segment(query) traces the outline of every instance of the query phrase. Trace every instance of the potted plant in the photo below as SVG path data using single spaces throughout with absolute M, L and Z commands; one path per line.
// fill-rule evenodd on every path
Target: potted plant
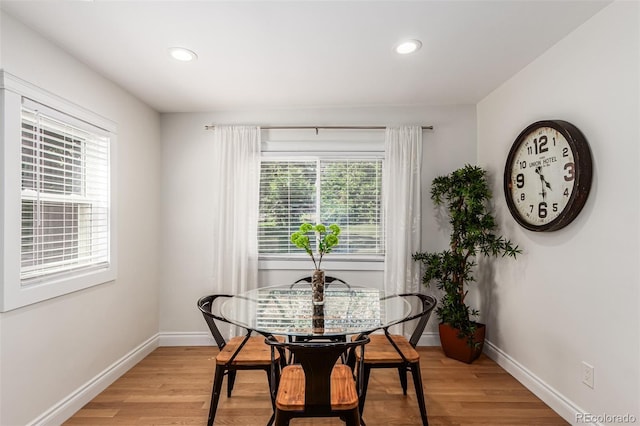
M 465 302 L 468 291 L 468 285 L 475 281 L 474 275 L 477 256 L 506 256 L 515 258 L 522 251 L 509 240 L 494 233 L 497 225 L 494 217 L 489 209 L 489 203 L 492 197 L 485 170 L 476 166 L 467 165 L 447 175 L 438 177 L 433 180 L 431 188 L 431 197 L 436 207 L 446 209 L 451 227 L 449 249 L 433 253 L 418 252 L 413 254 L 413 260 L 422 262 L 423 268 L 422 282 L 426 287 L 435 282 L 438 288 L 444 292 L 436 311 L 440 321 L 439 333 L 443 350 L 447 356 L 469 363 L 478 357 L 481 352 L 484 341 L 485 325 L 478 323 L 474 320 L 479 314 L 478 310 L 470 307 Z
M 321 269 L 321 263 L 324 255 L 330 253 L 335 246 L 339 243 L 338 237 L 341 231 L 337 224 L 333 224 L 327 227 L 323 224 L 312 225 L 309 223 L 304 223 L 300 226 L 299 231 L 295 232 L 291 235 L 291 242 L 298 247 L 304 249 L 311 257 L 315 268 L 312 274 L 313 303 L 321 306 L 324 302 L 324 270 Z M 315 235 L 315 240 L 313 246 L 318 251 L 315 255 L 310 241 L 309 234 Z

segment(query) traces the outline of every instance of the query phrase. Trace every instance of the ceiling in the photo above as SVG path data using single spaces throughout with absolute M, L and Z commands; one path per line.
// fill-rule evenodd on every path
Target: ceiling
M 500 1 L 209 1 L 24 1 L 2 0 L 1 7 L 7 13 L 61 47 L 160 112 L 185 112 L 294 107 L 331 107 L 474 104 L 608 4 L 610 0 Z M 423 44 L 422 50 L 401 57 L 393 51 L 394 45 L 404 38 L 420 39 Z M 186 63 L 173 60 L 166 50 L 171 46 L 183 46 L 195 51 L 199 57 L 197 61 Z

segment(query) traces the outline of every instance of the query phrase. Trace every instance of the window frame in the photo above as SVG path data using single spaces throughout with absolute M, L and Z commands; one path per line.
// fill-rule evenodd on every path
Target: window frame
M 296 141 L 276 142 L 270 141 L 264 142 L 261 157 L 267 160 L 271 158 L 277 159 L 286 158 L 304 160 L 317 157 L 324 159 L 334 159 L 338 158 L 351 159 L 374 159 L 381 160 L 385 168 L 385 160 L 383 144 L 375 141 L 350 141 L 345 139 L 338 141 L 312 141 L 300 142 Z M 323 269 L 328 269 L 336 271 L 341 270 L 383 271 L 385 254 L 359 254 L 333 253 L 322 260 Z M 301 252 L 300 254 L 258 254 L 259 270 L 311 270 L 309 255 Z M 381 214 L 383 227 L 385 226 L 384 211 L 384 206 L 381 206 Z M 291 144 L 295 145 L 296 151 L 291 150 Z
M 0 173 L 2 177 L 0 185 L 0 267 L 2 274 L 0 278 L 0 312 L 4 312 L 115 280 L 117 276 L 116 170 L 117 126 L 114 122 L 6 72 L 0 69 L 0 119 L 2 126 L 0 133 Z M 21 265 L 21 247 L 22 193 L 21 189 L 22 163 L 21 113 L 23 98 L 31 100 L 53 110 L 102 130 L 109 136 L 109 205 L 108 210 L 109 260 L 105 267 L 84 269 L 53 275 L 24 284 L 20 277 Z

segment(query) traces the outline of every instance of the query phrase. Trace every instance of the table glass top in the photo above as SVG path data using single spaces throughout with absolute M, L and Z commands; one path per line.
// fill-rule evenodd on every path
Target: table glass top
M 411 308 L 408 302 L 400 296 L 385 296 L 384 292 L 376 288 L 360 287 L 346 287 L 339 285 L 325 287 L 325 304 L 320 306 L 313 305 L 311 287 L 301 286 L 292 288 L 288 285 L 256 289 L 228 299 L 221 307 L 221 315 L 232 323 L 266 333 L 289 335 L 325 335 L 330 336 L 362 333 L 399 322 L 408 316 Z

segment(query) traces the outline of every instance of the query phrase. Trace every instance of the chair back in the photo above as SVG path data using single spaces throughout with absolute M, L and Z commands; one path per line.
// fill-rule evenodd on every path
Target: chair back
M 338 359 L 344 352 L 354 350 L 357 346 L 364 352 L 365 344 L 369 342 L 369 338 L 365 336 L 349 342 L 279 342 L 269 337 L 264 341 L 272 347 L 272 354 L 274 354 L 274 348 L 287 349 L 293 353 L 297 362 L 302 366 L 305 376 L 305 412 L 311 415 L 321 415 L 331 411 L 331 373 Z M 362 384 L 359 379 L 357 387 L 358 396 L 362 394 Z M 362 371 L 363 363 L 359 363 L 360 372 L 356 375 L 360 380 L 363 376 Z M 273 379 L 271 383 L 278 383 Z
M 219 315 L 215 313 L 214 304 L 217 298 L 228 298 L 232 297 L 231 295 L 221 294 L 215 294 L 202 297 L 198 300 L 197 305 L 203 316 L 219 349 L 222 350 L 226 345 L 226 341 L 217 327 L 216 321 L 227 322 Z
M 437 303 L 436 297 L 419 293 L 405 293 L 400 295 L 403 297 L 415 297 L 419 299 L 421 309 L 415 314 L 407 318 L 404 322 L 417 319 L 418 321 L 410 337 L 409 342 L 412 347 L 416 347 L 430 318 L 431 314 Z
M 341 279 L 336 277 L 330 276 L 325 276 L 325 285 L 329 286 L 330 285 L 335 282 L 335 283 L 339 283 L 343 285 L 348 288 L 352 288 L 351 287 L 348 283 Z M 290 287 L 291 288 L 295 287 L 298 284 L 302 283 L 306 283 L 311 284 L 312 282 L 312 276 L 306 276 L 299 279 L 293 283 Z

